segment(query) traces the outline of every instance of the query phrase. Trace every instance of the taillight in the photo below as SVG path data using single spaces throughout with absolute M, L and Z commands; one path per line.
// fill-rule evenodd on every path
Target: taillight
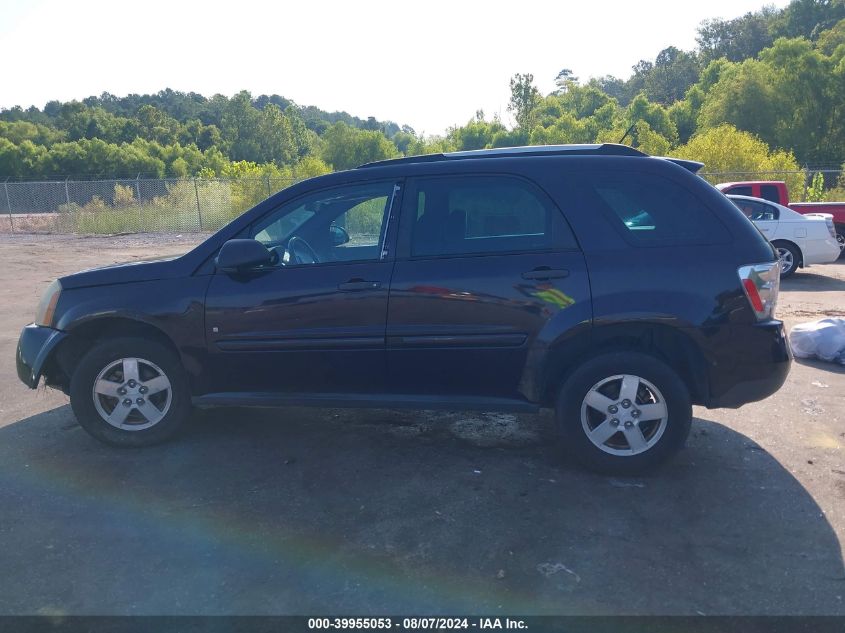
M 779 262 L 772 262 L 739 267 L 738 272 L 742 287 L 758 321 L 768 320 L 773 316 L 778 295 L 780 279 L 780 267 Z

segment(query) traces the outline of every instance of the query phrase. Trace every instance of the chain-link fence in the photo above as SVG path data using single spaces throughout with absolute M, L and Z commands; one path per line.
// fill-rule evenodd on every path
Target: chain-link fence
M 0 214 L 0 232 L 105 234 L 151 232 L 209 232 L 217 230 L 233 218 L 274 193 L 293 184 L 293 180 L 268 178 L 254 179 L 137 179 L 73 181 L 21 182 L 6 181 L 0 184 Z
M 72 180 L 37 182 L 19 182 L 7 180 L 0 185 L 0 232 L 108 234 L 151 232 L 212 232 L 270 195 L 293 184 L 293 180 L 268 178 L 254 179 L 138 179 Z M 818 187 L 812 188 L 815 174 L 822 174 L 821 195 L 829 201 L 845 201 L 845 183 L 841 170 L 802 170 L 773 172 L 702 172 L 702 176 L 712 183 L 755 180 L 786 181 L 793 201 L 805 201 L 809 195 L 819 195 Z

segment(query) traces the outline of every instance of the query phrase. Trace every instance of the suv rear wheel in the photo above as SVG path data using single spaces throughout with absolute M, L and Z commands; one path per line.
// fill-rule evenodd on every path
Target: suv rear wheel
M 94 437 L 110 445 L 129 447 L 150 445 L 167 440 L 179 430 L 190 412 L 191 404 L 187 379 L 177 354 L 160 343 L 139 338 L 119 338 L 105 340 L 94 346 L 79 362 L 70 382 L 71 406 L 80 425 Z
M 649 355 L 637 352 L 621 352 L 598 355 L 576 369 L 561 388 L 557 406 L 558 423 L 568 450 L 579 462 L 596 471 L 612 474 L 633 474 L 647 470 L 663 462 L 683 446 L 690 429 L 692 413 L 689 391 L 679 376 L 665 363 Z

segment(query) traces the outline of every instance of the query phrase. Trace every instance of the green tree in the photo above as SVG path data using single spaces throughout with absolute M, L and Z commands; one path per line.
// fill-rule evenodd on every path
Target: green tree
M 398 149 L 380 131 L 356 129 L 342 122 L 338 122 L 327 129 L 323 137 L 325 144 L 322 158 L 336 169 L 340 170 L 352 168 L 365 163 L 394 157 L 398 156 Z
M 806 197 L 806 202 L 824 202 L 826 199 L 826 193 L 824 185 L 824 175 L 820 172 L 816 172 L 813 177 L 810 185 L 807 190 Z
M 278 105 L 271 103 L 261 112 L 257 130 L 259 151 L 258 158 L 259 162 L 274 162 L 280 165 L 292 162 L 298 157 L 298 149 L 296 145 L 291 124 Z
M 695 53 L 687 52 L 671 46 L 659 52 L 653 66 L 644 78 L 644 88 L 649 99 L 664 105 L 669 105 L 681 99 L 689 88 L 698 80 L 699 72 L 699 62 Z
M 770 33 L 770 28 L 777 13 L 773 7 L 764 7 L 761 11 L 749 12 L 742 16 L 731 20 L 713 19 L 704 21 L 699 27 L 696 39 L 702 56 L 706 62 L 721 58 L 736 62 L 756 57 L 759 52 L 772 44 L 773 39 Z
M 770 30 L 774 37 L 802 37 L 814 39 L 823 31 L 832 27 L 840 20 L 845 19 L 845 0 L 793 0 L 773 21 Z
M 791 191 L 802 191 L 804 175 L 791 151 L 773 150 L 758 137 L 727 124 L 723 124 L 695 135 L 689 142 L 670 152 L 671 156 L 704 162 L 704 167 L 702 171 L 706 173 L 720 172 L 706 177 L 713 183 L 721 182 L 743 177 L 750 172 L 760 172 L 771 179 L 781 179 L 786 180 Z
M 515 119 L 518 127 L 524 130 L 530 129 L 532 124 L 534 111 L 540 101 L 541 97 L 539 90 L 533 84 L 534 76 L 527 72 L 526 74 L 515 74 L 510 80 L 510 86 L 511 98 L 508 106 L 508 110 L 513 113 Z
M 242 91 L 226 102 L 221 119 L 221 132 L 224 140 L 228 147 L 228 152 L 233 161 L 261 162 L 262 151 L 260 139 L 261 113 L 252 105 L 250 92 Z
M 571 86 L 578 84 L 578 77 L 573 74 L 572 70 L 568 68 L 563 68 L 558 74 L 555 79 L 555 84 L 557 87 L 556 93 L 560 94 L 564 94 L 569 90 Z
M 819 163 L 840 162 L 845 144 L 845 126 L 842 115 L 842 104 L 845 100 L 845 65 L 842 61 L 845 51 L 827 57 L 806 39 L 781 39 L 771 47 L 761 52 L 758 60 L 748 60 L 724 68 L 715 84 L 709 91 L 702 106 L 699 124 L 702 128 L 714 127 L 724 122 L 757 135 L 769 145 L 791 149 L 802 163 Z

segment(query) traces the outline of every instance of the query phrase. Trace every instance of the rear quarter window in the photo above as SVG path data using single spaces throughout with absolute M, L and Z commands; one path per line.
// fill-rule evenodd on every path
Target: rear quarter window
M 730 234 L 720 220 L 688 190 L 680 184 L 666 178 L 652 174 L 631 172 L 596 175 L 589 179 L 587 201 L 599 209 L 628 243 L 638 246 L 673 246 L 724 243 L 730 241 Z
M 772 202 L 781 202 L 778 187 L 774 185 L 761 185 L 761 196 L 762 198 Z

